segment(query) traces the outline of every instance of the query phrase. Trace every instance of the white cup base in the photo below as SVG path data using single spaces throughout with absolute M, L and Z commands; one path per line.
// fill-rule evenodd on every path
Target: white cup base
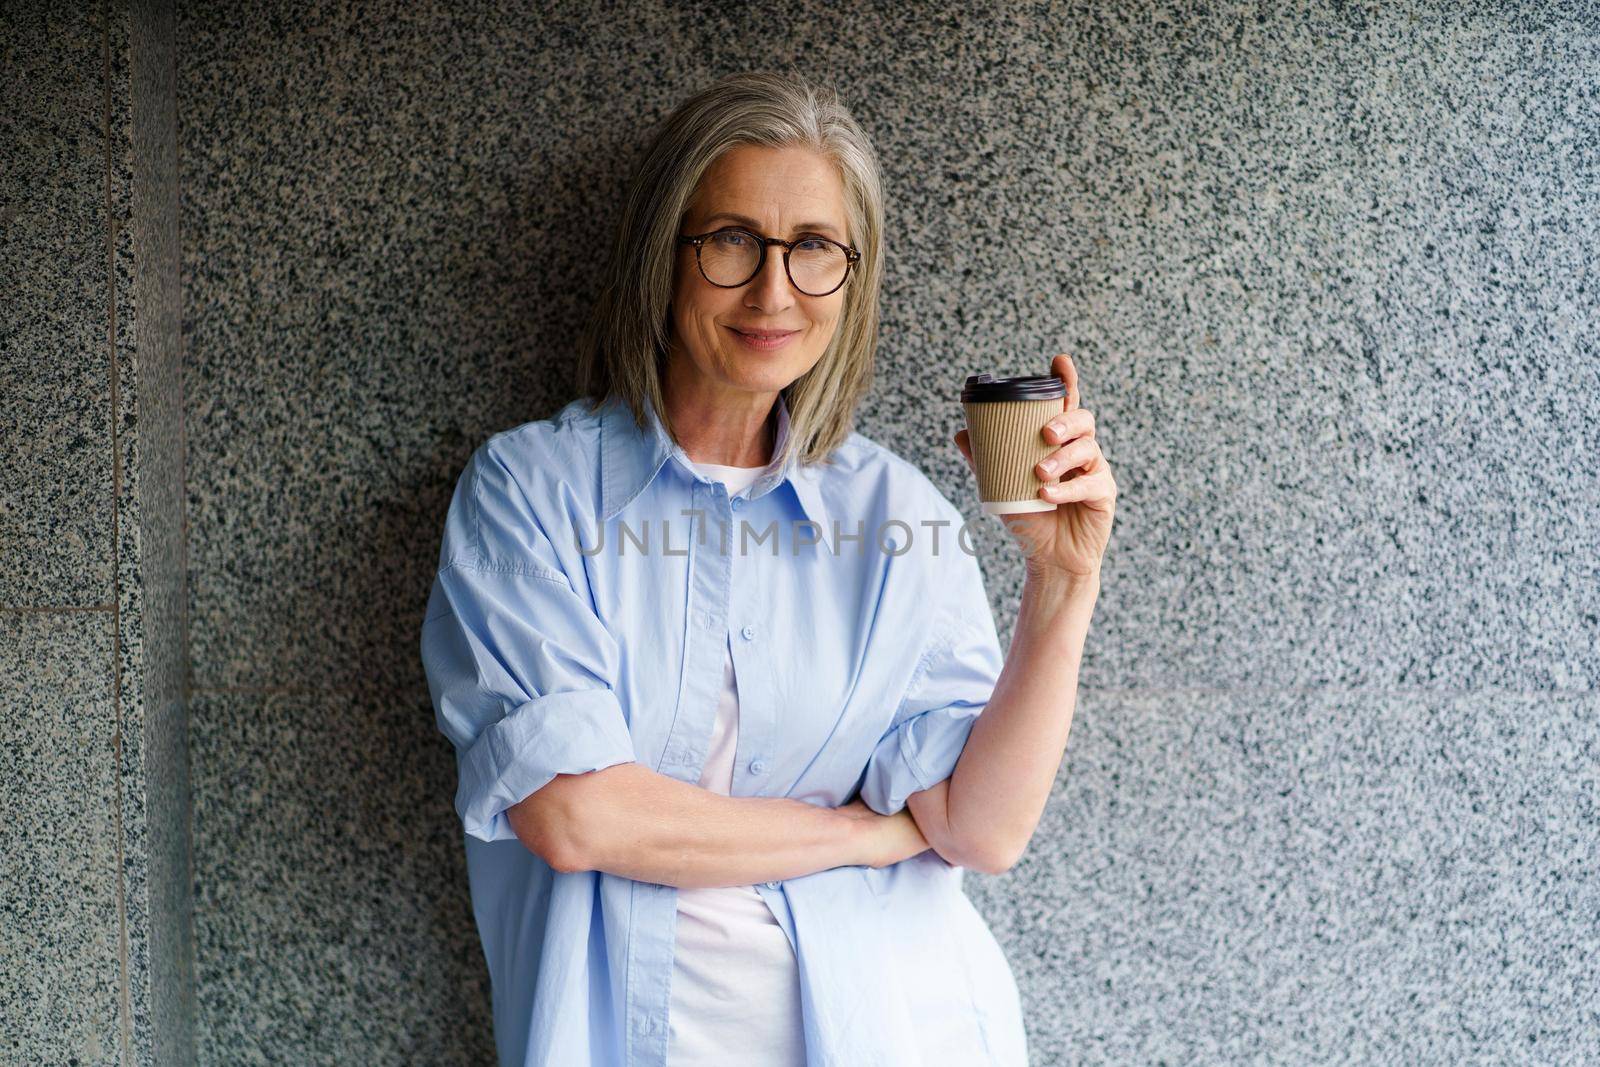
M 1058 503 L 1037 499 L 1013 501 L 981 501 L 983 511 L 988 514 L 996 515 L 1001 514 L 1048 511 L 1058 508 Z

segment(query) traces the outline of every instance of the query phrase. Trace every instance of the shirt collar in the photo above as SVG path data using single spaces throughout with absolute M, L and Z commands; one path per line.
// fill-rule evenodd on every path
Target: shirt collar
M 627 402 L 614 394 L 606 399 L 601 411 L 601 461 L 602 521 L 609 521 L 654 480 L 669 456 L 675 456 L 686 471 L 693 471 L 692 461 L 666 430 L 653 406 L 646 402 L 647 427 L 640 429 Z M 781 468 L 770 466 L 750 485 L 747 496 L 754 501 L 788 480 L 807 520 L 817 523 L 824 536 L 828 533 L 827 516 L 822 506 L 818 469 L 800 463 L 796 453 Z M 787 407 L 781 392 L 777 400 L 777 426 L 774 455 L 781 454 L 791 429 Z

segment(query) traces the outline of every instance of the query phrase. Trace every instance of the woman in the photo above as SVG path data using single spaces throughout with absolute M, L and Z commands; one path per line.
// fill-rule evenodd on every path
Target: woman
M 1040 466 L 1051 510 L 1002 517 L 1026 559 L 1026 580 L 1010 652 L 1004 656 L 960 511 L 913 465 L 849 427 L 871 376 L 883 251 L 879 172 L 867 137 L 831 94 L 793 74 L 730 76 L 680 106 L 655 137 L 635 178 L 579 370 L 584 394 L 551 417 L 496 434 L 475 451 L 455 490 L 421 637 L 438 726 L 455 745 L 473 905 L 492 981 L 496 1041 L 501 1065 L 1022 1065 L 1027 1059 L 1016 986 L 999 947 L 961 890 L 962 869 L 1004 872 L 1023 850 L 1045 806 L 1068 737 L 1080 661 L 1114 509 L 1115 486 L 1066 355 L 1051 364 L 1069 388 L 1068 409 L 1041 432 L 1060 447 Z M 971 464 L 964 429 L 954 440 Z

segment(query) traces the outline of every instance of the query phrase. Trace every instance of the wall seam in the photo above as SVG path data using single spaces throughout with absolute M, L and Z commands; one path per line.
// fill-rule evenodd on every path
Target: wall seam
M 123 750 L 124 718 L 123 714 L 121 652 L 119 513 L 123 487 L 118 426 L 119 388 L 116 342 L 116 261 L 117 220 L 114 213 L 111 80 L 110 21 L 113 14 L 110 0 L 100 4 L 103 60 L 102 88 L 105 171 L 106 251 L 108 315 L 107 349 L 109 366 L 112 472 L 111 541 L 113 598 L 109 609 L 112 625 L 112 686 L 115 729 L 113 739 L 116 809 L 116 876 L 119 937 L 118 954 L 119 1050 L 123 1067 L 131 1067 L 131 1039 L 132 1017 L 127 900 Z

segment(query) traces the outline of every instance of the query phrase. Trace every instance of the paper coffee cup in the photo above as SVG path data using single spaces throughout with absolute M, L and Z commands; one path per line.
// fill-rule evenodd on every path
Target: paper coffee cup
M 1036 464 L 1060 446 L 1045 440 L 1040 431 L 1046 423 L 1065 409 L 1066 384 L 1054 375 L 1001 378 L 982 373 L 968 377 L 961 394 L 971 449 L 977 473 L 980 499 L 984 513 L 999 514 L 1055 510 L 1058 504 L 1039 498 L 1038 491 L 1044 486 L 1060 479 L 1041 480 L 1033 471 Z

